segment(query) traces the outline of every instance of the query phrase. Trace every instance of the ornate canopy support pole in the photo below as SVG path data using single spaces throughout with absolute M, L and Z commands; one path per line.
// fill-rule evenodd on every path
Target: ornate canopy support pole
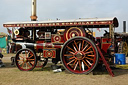
M 37 21 L 36 10 L 36 0 L 32 0 L 32 7 L 31 18 L 30 16 L 31 20 L 32 21 Z M 36 33 L 35 35 L 36 31 L 33 27 L 33 40 L 35 40 L 36 36 L 35 37 Z
M 14 28 L 12 28 L 12 38 L 14 38 Z
M 111 54 L 112 56 L 115 52 L 114 46 L 115 48 L 114 43 L 114 28 L 112 23 L 111 25 L 109 25 L 110 38 L 112 39 L 111 44 Z

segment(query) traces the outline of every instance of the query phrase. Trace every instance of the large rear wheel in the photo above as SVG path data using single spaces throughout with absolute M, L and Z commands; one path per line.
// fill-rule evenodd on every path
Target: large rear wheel
M 87 74 L 93 70 L 96 66 L 98 62 L 98 52 L 96 47 L 92 40 L 89 39 L 85 37 L 76 37 L 69 39 L 64 45 L 61 51 L 61 60 L 63 64 L 65 69 L 72 73 L 79 74 Z
M 22 49 L 17 52 L 15 59 L 16 63 L 16 67 L 17 66 L 19 70 L 26 71 L 30 71 L 34 69 L 37 63 L 37 58 L 35 54 L 32 50 L 27 48 L 28 49 Z

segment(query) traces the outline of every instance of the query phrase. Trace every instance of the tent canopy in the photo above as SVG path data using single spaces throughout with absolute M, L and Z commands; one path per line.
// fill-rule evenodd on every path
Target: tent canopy
M 6 37 L 2 37 L 1 39 L 0 37 L 0 48 L 6 48 Z

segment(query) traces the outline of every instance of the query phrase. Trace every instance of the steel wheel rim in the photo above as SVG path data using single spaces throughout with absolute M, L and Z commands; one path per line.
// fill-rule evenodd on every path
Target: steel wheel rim
M 68 70 L 73 73 L 77 73 L 81 74 L 82 73 L 86 73 L 84 74 L 88 73 L 94 69 L 98 61 L 98 56 L 96 48 L 94 45 L 95 44 L 89 43 L 91 42 L 86 39 L 88 38 L 80 38 L 82 39 L 78 38 L 73 38 L 75 39 L 69 39 L 71 40 L 64 45 L 66 47 L 63 47 L 63 52 L 61 52 L 62 54 L 62 59 L 61 59 L 63 63 L 67 70 Z M 71 46 L 71 44 L 73 41 L 74 45 Z M 82 57 L 76 57 L 80 55 Z M 70 53 L 66 51 L 69 50 L 70 52 Z M 76 53 L 76 50 L 80 50 L 78 51 Z M 78 44 L 79 41 L 81 44 Z M 86 52 L 82 52 L 84 51 L 86 50 Z M 86 44 L 86 45 L 83 44 L 87 43 Z M 69 58 L 69 62 L 68 60 Z
M 36 65 L 36 57 L 34 53 L 30 50 L 26 49 L 22 49 L 24 50 L 19 50 L 17 54 L 16 55 L 16 64 L 18 68 L 19 69 L 23 71 L 28 71 L 33 70 Z
M 128 47 L 126 42 L 123 42 L 123 47 L 122 45 L 123 49 L 122 47 L 123 54 L 124 52 L 126 56 L 128 52 Z

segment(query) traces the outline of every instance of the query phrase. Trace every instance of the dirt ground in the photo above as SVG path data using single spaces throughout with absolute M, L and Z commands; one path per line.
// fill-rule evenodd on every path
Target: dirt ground
M 70 74 L 64 71 L 59 73 L 53 73 L 51 69 L 49 64 L 44 68 L 36 68 L 32 71 L 27 72 L 21 71 L 19 71 L 17 67 L 12 67 L 11 64 L 10 57 L 15 55 L 13 54 L 6 54 L 2 60 L 6 66 L 2 68 L 0 68 L 0 85 L 128 85 L 128 71 L 127 67 L 124 69 L 115 69 L 113 70 L 115 75 L 115 77 L 111 77 L 110 75 L 106 73 L 94 75 L 91 73 L 88 75 L 82 75 Z

